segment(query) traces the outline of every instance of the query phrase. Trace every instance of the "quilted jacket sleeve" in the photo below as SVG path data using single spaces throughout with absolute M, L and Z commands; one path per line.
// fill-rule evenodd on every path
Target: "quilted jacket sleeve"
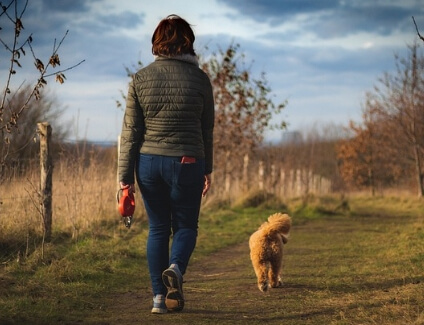
M 213 92 L 211 84 L 209 78 L 205 78 L 207 79 L 205 87 L 206 91 L 204 99 L 204 108 L 202 116 L 202 133 L 204 146 L 205 156 L 205 174 L 210 174 L 213 169 L 213 140 L 214 118 L 214 105 Z
M 134 170 L 140 147 L 143 141 L 144 135 L 144 119 L 143 112 L 136 94 L 134 87 L 134 79 L 130 83 L 126 103 L 126 107 L 124 116 L 120 141 L 120 150 L 118 162 L 118 173 L 119 181 L 128 184 L 135 184 L 134 175 Z

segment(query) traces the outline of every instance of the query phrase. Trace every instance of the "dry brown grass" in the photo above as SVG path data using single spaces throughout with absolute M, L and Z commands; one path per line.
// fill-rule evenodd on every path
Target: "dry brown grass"
M 93 226 L 102 222 L 111 222 L 118 217 L 116 206 L 116 193 L 117 189 L 116 172 L 116 167 L 110 164 L 102 164 L 94 160 L 89 162 L 87 166 L 76 161 L 61 161 L 55 170 L 54 178 L 53 211 L 55 230 L 60 231 L 70 232 L 73 238 L 77 238 L 82 233 L 93 230 Z
M 63 156 L 54 162 L 52 207 L 53 217 L 52 226 L 53 234 L 63 234 L 76 240 L 83 234 L 95 235 L 100 232 L 100 225 L 110 225 L 121 221 L 117 208 L 116 194 L 117 190 L 116 161 L 115 152 L 110 153 L 94 152 L 82 155 L 83 159 L 75 155 Z M 39 182 L 40 174 L 38 167 L 37 165 L 21 176 L 14 176 L 0 184 L 0 246 L 7 255 L 2 257 L 8 259 L 12 256 L 25 255 L 39 244 L 43 231 L 42 224 L 42 216 L 40 212 Z M 135 216 L 139 218 L 144 214 L 141 204 L 141 199 L 137 198 L 138 208 Z

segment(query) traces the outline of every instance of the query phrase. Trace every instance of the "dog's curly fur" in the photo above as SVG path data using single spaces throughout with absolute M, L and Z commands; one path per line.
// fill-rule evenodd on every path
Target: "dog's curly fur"
M 268 221 L 262 224 L 257 231 L 252 234 L 249 241 L 250 252 L 250 256 L 254 270 L 256 274 L 258 283 L 258 289 L 265 293 L 269 287 L 280 287 L 282 284 L 280 274 L 282 266 L 283 250 L 283 245 L 287 243 L 291 225 L 291 217 L 286 214 L 276 213 L 268 217 Z

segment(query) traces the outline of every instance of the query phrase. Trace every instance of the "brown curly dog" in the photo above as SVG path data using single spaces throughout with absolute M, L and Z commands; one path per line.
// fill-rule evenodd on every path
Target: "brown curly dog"
M 283 248 L 283 244 L 287 243 L 288 239 L 288 235 L 291 227 L 291 217 L 286 214 L 276 213 L 268 217 L 268 221 L 262 224 L 257 231 L 252 234 L 249 241 L 250 252 L 250 256 L 254 270 L 256 274 L 258 282 L 258 287 L 262 292 L 266 292 L 269 286 L 274 288 L 282 285 L 280 274 L 282 266 Z

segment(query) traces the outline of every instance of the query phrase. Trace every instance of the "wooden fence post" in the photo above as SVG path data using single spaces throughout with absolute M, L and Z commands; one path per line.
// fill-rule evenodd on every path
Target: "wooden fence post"
M 245 193 L 246 192 L 248 191 L 250 187 L 249 176 L 248 172 L 249 170 L 249 155 L 247 154 L 245 154 L 243 162 L 243 178 L 242 189 Z
M 264 188 L 264 163 L 261 159 L 259 162 L 258 177 L 258 185 L 260 190 L 262 191 Z
M 225 172 L 224 178 L 225 186 L 225 194 L 227 194 L 227 196 L 230 192 L 231 184 L 231 175 L 229 171 L 230 169 L 230 158 L 229 160 L 230 155 L 230 151 L 227 151 L 226 154 L 226 159 L 225 168 L 224 172 Z
M 272 189 L 272 193 L 275 194 L 277 194 L 277 184 L 278 180 L 276 174 L 276 168 L 275 164 L 271 164 L 271 177 L 270 188 Z
M 44 237 L 47 242 L 51 239 L 52 221 L 52 179 L 53 167 L 51 154 L 50 149 L 50 145 L 52 129 L 49 123 L 44 122 L 42 123 L 38 123 L 38 128 L 40 139 L 40 182 L 41 204 L 41 210 L 43 219 L 44 233 Z
M 287 194 L 286 174 L 284 169 L 282 167 L 280 170 L 280 179 L 279 184 L 280 182 L 280 187 L 279 196 L 283 198 L 286 198 Z

